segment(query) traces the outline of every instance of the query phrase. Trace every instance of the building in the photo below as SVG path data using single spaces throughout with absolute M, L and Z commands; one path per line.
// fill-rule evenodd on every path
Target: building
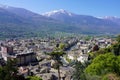
M 36 53 L 32 52 L 28 53 L 16 54 L 17 65 L 28 65 L 32 63 L 33 62 L 37 61 L 36 57 Z
M 87 60 L 88 62 L 88 55 L 87 54 L 83 54 L 81 55 L 76 59 L 82 63 L 86 62 Z
M 0 50 L 1 55 L 5 61 L 7 61 L 7 57 L 10 57 L 10 55 L 14 55 L 13 48 L 12 46 L 1 46 L 0 49 L 1 47 L 1 52 Z
M 12 55 L 13 55 L 13 47 L 11 46 L 1 46 L 1 53 Z

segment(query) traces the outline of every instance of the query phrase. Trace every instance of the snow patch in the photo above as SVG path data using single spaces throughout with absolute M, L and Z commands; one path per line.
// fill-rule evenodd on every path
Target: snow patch
M 60 10 L 55 10 L 48 12 L 47 12 L 41 15 L 43 15 L 49 17 L 56 14 L 64 14 L 69 16 L 73 16 L 73 14 L 63 9 L 58 9 Z

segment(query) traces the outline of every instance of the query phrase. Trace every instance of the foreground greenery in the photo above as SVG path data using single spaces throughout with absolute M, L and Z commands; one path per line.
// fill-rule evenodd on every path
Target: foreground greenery
M 96 75 L 103 76 L 109 73 L 114 73 L 118 75 L 120 75 L 120 63 L 119 65 L 120 61 L 120 56 L 115 56 L 114 54 L 110 53 L 105 53 L 107 54 L 102 54 L 96 57 L 92 62 L 85 70 L 85 72 L 91 75 Z
M 8 60 L 6 64 L 4 66 L 0 66 L 0 80 L 43 80 L 41 78 L 34 76 L 29 76 L 26 78 L 25 79 L 22 75 L 18 75 L 18 71 L 16 70 L 18 70 L 16 66 L 15 65 L 16 61 L 14 60 L 10 60 L 12 59 Z

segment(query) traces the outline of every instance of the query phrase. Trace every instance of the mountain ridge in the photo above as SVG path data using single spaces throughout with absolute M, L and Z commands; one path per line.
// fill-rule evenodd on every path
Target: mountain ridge
M 58 20 L 66 23 L 71 24 L 82 29 L 84 32 L 91 30 L 92 32 L 91 27 L 95 33 L 95 30 L 97 33 L 97 31 L 102 33 L 107 32 L 109 33 L 108 29 L 111 31 L 109 32 L 114 32 L 114 33 L 118 31 L 114 29 L 111 28 L 114 28 L 119 29 L 120 28 L 120 24 L 119 24 L 114 21 L 105 19 L 99 18 L 93 16 L 85 15 L 81 15 L 73 13 L 71 14 L 75 14 L 73 16 L 69 16 L 68 14 L 63 13 L 62 14 L 60 10 L 57 11 L 56 9 L 56 13 L 55 13 L 50 16 L 50 14 L 48 17 Z M 63 10 L 64 11 L 67 13 L 67 11 Z M 47 17 L 48 16 L 44 15 L 45 16 Z M 49 12 L 47 13 L 49 14 Z M 95 29 L 96 27 L 96 31 Z M 102 31 L 99 31 L 100 30 Z
M 104 19 L 99 19 L 95 17 L 87 15 L 80 15 L 69 12 L 65 10 L 64 10 L 54 11 L 54 15 L 52 13 L 52 16 L 57 15 L 55 17 L 49 17 L 38 14 L 23 8 L 19 8 L 7 6 L 7 8 L 1 7 L 0 8 L 0 29 L 1 33 L 0 34 L 0 38 L 5 37 L 9 38 L 13 37 L 18 37 L 35 36 L 44 36 L 54 34 L 55 34 L 55 32 L 75 33 L 78 34 L 103 34 L 110 33 L 115 34 L 119 33 L 120 25 L 117 23 L 116 22 Z M 59 11 L 61 11 L 61 13 L 56 15 Z M 66 15 L 63 15 L 64 14 Z

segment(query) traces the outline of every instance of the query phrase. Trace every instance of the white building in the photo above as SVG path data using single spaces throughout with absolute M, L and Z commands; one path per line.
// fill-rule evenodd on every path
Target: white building
M 88 55 L 87 54 L 83 54 L 81 55 L 76 59 L 82 63 L 86 62 L 88 59 Z

